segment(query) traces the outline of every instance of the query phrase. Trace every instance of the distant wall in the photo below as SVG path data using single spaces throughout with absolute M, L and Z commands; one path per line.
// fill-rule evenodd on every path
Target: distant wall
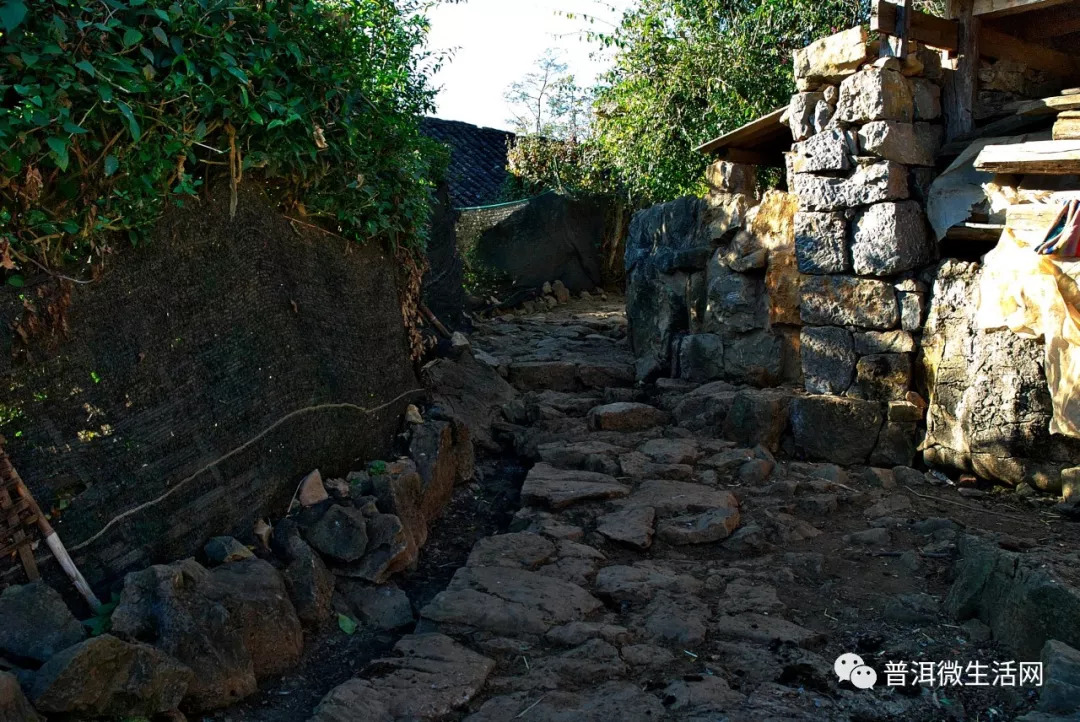
M 283 516 L 300 476 L 318 467 L 328 476 L 343 475 L 363 460 L 388 456 L 408 397 L 370 416 L 346 409 L 303 413 L 291 418 L 223 462 L 199 474 L 199 470 L 245 444 L 288 415 L 311 405 L 345 403 L 374 408 L 418 386 L 406 345 L 393 262 L 375 248 L 363 248 L 282 218 L 253 186 L 242 189 L 237 217 L 229 219 L 227 190 L 167 214 L 147 247 L 119 250 L 108 261 L 104 276 L 93 284 L 73 287 L 64 338 L 53 340 L 40 333 L 26 347 L 9 334 L 3 338 L 2 357 L 19 359 L 4 377 L 13 391 L 4 402 L 21 407 L 23 416 L 3 428 L 13 462 L 44 508 L 66 507 L 53 522 L 92 583 L 144 565 L 192 554 L 212 535 L 232 533 L 247 539 L 256 518 Z M 119 513 L 158 497 L 195 473 L 195 477 L 162 502 L 125 520 L 86 548 L 79 546 Z M 27 311 L 9 293 L 0 305 L 0 328 L 25 323 Z M 27 288 L 27 298 L 37 299 L 37 288 Z

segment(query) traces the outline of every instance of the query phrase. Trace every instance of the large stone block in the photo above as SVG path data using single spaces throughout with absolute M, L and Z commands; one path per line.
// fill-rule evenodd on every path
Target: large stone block
M 797 173 L 839 172 L 851 170 L 853 164 L 852 157 L 858 153 L 859 144 L 853 133 L 838 129 L 831 129 L 820 132 L 793 146 L 794 157 L 791 168 Z
M 746 447 L 752 447 L 760 444 L 774 452 L 778 451 L 783 433 L 787 428 L 791 395 L 789 391 L 769 389 L 743 389 L 736 394 L 723 424 L 723 437 Z
M 808 274 L 824 274 L 843 273 L 852 269 L 848 251 L 848 227 L 845 215 L 840 212 L 800 212 L 795 217 L 795 247 L 799 273 Z
M 763 328 L 767 322 L 768 309 L 765 296 L 764 280 L 756 275 L 744 274 L 733 271 L 724 263 L 722 251 L 718 251 L 716 255 L 709 265 L 705 330 L 709 332 L 721 332 L 728 328 L 737 331 L 746 331 L 757 328 Z
M 747 214 L 754 204 L 752 195 L 741 193 L 720 192 L 712 191 L 703 199 L 702 221 L 707 238 L 714 243 L 725 240 L 742 228 L 746 220 Z M 703 268 L 708 258 L 707 253 L 701 265 L 696 268 Z M 665 272 L 671 272 L 672 268 L 661 268 Z M 711 245 L 706 247 L 711 251 Z
M 679 374 L 681 378 L 692 381 L 704 382 L 722 378 L 724 373 L 724 344 L 720 336 L 713 334 L 704 333 L 687 335 L 682 339 L 679 350 Z
M 801 279 L 795 258 L 794 219 L 798 209 L 798 200 L 793 194 L 775 190 L 767 191 L 749 221 L 748 228 L 767 255 L 767 268 L 765 276 L 769 324 L 798 324 L 798 309 Z
M 871 466 L 890 468 L 897 466 L 911 466 L 918 448 L 918 424 L 914 422 L 899 422 L 890 420 L 885 422 L 879 434 L 877 442 L 869 460 Z
M 850 178 L 844 178 L 802 173 L 795 173 L 790 176 L 794 193 L 798 196 L 801 209 L 812 211 L 833 211 L 881 202 L 905 200 L 909 197 L 909 174 L 906 166 L 890 161 L 881 161 L 860 166 Z
M 856 71 L 868 56 L 868 39 L 866 26 L 858 26 L 819 40 L 794 52 L 794 71 L 797 84 L 801 90 L 813 88 L 823 84 L 838 82 Z
M 881 401 L 895 401 L 904 399 L 911 386 L 912 366 L 910 354 L 874 354 L 860 358 L 856 366 L 856 379 L 848 394 L 859 398 Z
M 870 66 L 847 78 L 841 84 L 837 110 L 838 120 L 847 123 L 865 123 L 878 120 L 893 120 L 911 123 L 914 119 L 914 103 L 911 84 L 900 72 L 889 69 Z
M 881 405 L 873 402 L 830 396 L 805 396 L 795 398 L 791 403 L 791 422 L 796 448 L 809 457 L 844 465 L 865 464 L 875 446 L 884 418 L 884 412 Z
M 817 104 L 824 101 L 824 94 L 817 92 L 801 92 L 792 96 L 787 113 L 787 121 L 793 137 L 796 142 L 802 141 L 813 135 L 816 131 L 814 123 L 814 116 Z
M 724 361 L 725 376 L 732 380 L 761 387 L 774 386 L 781 382 L 783 375 L 783 351 L 780 339 L 766 330 L 759 330 L 748 334 L 729 339 L 725 344 Z
M 941 100 L 942 94 L 941 87 L 935 83 L 924 78 L 911 78 L 915 119 L 926 121 L 938 119 L 942 114 L 942 104 Z
M 899 311 L 894 288 L 889 284 L 875 280 L 833 275 L 829 276 L 809 276 L 805 278 L 802 287 L 801 316 L 803 323 L 811 325 L 855 326 L 862 328 L 888 330 L 895 328 L 899 323 Z
M 804 384 L 807 391 L 820 394 L 843 394 L 851 384 L 857 358 L 855 352 L 851 333 L 846 329 L 837 327 L 804 327 L 801 332 L 801 340 L 800 344 Z
M 932 260 L 934 252 L 928 231 L 926 219 L 920 204 L 914 200 L 900 203 L 885 203 L 875 204 L 858 215 L 855 220 L 852 250 L 853 266 L 856 273 L 862 275 L 890 276 L 922 266 Z
M 893 121 L 872 121 L 858 130 L 858 145 L 862 152 L 907 165 L 926 166 L 934 165 L 938 144 L 933 134 L 926 129 L 918 133 L 916 124 Z

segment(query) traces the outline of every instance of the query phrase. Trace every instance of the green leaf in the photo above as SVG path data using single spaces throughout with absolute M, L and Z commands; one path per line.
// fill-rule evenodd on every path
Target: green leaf
M 112 176 L 118 168 L 119 164 L 118 160 L 115 156 L 110 154 L 104 160 L 104 172 L 106 177 Z
M 123 43 L 125 47 L 130 47 L 142 41 L 144 37 L 140 31 L 134 28 L 128 28 L 123 35 Z
M 27 14 L 27 8 L 24 0 L 0 0 L 0 24 L 6 32 L 10 32 L 16 29 L 24 20 Z
M 98 93 L 101 98 L 104 102 L 111 102 L 113 97 L 113 93 L 111 87 L 104 85 L 98 85 Z
M 96 77 L 96 71 L 94 67 L 87 61 L 83 60 L 75 63 L 75 67 L 90 75 L 92 77 Z
M 347 635 L 354 635 L 358 628 L 358 623 L 348 615 L 338 613 L 338 627 Z
M 158 40 L 164 45 L 168 46 L 168 37 L 164 30 L 159 26 L 155 26 L 152 30 L 154 37 Z
M 245 85 L 249 83 L 249 80 L 247 76 L 239 67 L 230 66 L 226 68 L 227 72 L 228 72 L 245 84 Z
M 17 288 L 21 288 L 25 286 L 25 282 L 22 276 L 17 274 L 13 274 L 7 278 L 7 284 L 12 287 Z
M 129 129 L 133 139 L 137 142 L 141 139 L 141 129 L 135 116 L 128 104 L 122 101 L 117 101 L 116 106 L 127 121 Z
M 88 131 L 80 126 L 70 121 L 63 123 L 63 129 L 70 133 L 79 135 L 88 133 Z
M 49 147 L 53 152 L 58 166 L 61 170 L 66 171 L 69 163 L 68 150 L 68 139 L 56 136 L 48 138 L 46 142 Z

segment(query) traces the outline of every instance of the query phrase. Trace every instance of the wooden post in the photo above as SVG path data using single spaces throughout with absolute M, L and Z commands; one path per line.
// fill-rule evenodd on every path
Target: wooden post
M 958 48 L 955 68 L 946 74 L 943 98 L 946 121 L 946 140 L 951 140 L 971 132 L 974 127 L 974 109 L 977 98 L 979 59 L 979 21 L 974 14 L 975 0 L 949 0 L 949 14 L 958 21 Z
M 896 35 L 882 35 L 879 53 L 880 57 L 896 57 L 902 60 L 907 57 L 910 48 L 909 44 L 913 11 L 913 0 L 904 0 L 901 4 L 898 0 L 894 3 L 898 5 L 897 12 Z

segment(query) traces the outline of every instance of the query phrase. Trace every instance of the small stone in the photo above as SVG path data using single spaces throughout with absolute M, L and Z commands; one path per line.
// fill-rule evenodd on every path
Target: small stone
M 1044 712 L 1062 714 L 1072 714 L 1080 712 L 1080 652 L 1067 644 L 1057 640 L 1052 639 L 1047 641 L 1042 650 L 1041 657 L 1044 673 L 1044 681 L 1040 694 L 1037 709 Z
M 611 540 L 644 550 L 649 548 L 653 541 L 656 512 L 652 506 L 635 507 L 601 516 L 597 520 L 597 532 Z
M 889 402 L 887 419 L 890 421 L 905 422 L 922 422 L 925 410 L 916 405 L 905 400 Z
M 814 110 L 813 121 L 813 125 L 814 129 L 818 134 L 828 130 L 835 116 L 835 106 L 830 104 L 827 101 L 823 100 L 817 103 Z
M 707 333 L 700 334 L 690 334 L 684 337 L 679 345 L 679 352 L 678 356 L 680 377 L 689 381 L 704 382 L 722 378 L 724 374 L 724 344 L 722 339 L 719 335 Z
M 551 295 L 553 290 L 552 284 L 549 282 L 544 282 L 541 291 L 542 295 L 547 296 Z
M 873 505 L 865 511 L 865 516 L 869 519 L 876 519 L 889 516 L 897 516 L 912 509 L 912 504 L 910 498 L 902 494 L 895 494 L 886 497 Z
M 754 459 L 746 462 L 739 468 L 738 475 L 739 482 L 743 484 L 754 485 L 760 484 L 769 478 L 775 466 L 775 462 L 763 459 Z
M 307 538 L 311 545 L 321 553 L 345 563 L 355 562 L 364 556 L 368 541 L 365 517 L 361 511 L 354 508 L 337 505 L 333 505 L 327 511 L 308 531 Z
M 638 431 L 647 429 L 667 423 L 669 418 L 667 413 L 650 405 L 630 402 L 609 404 L 597 407 L 591 410 L 588 415 L 589 426 L 595 430 L 616 431 Z
M 248 559 L 254 556 L 253 552 L 233 537 L 226 536 L 212 537 L 204 547 L 204 552 L 210 564 L 220 564 Z
M 971 642 L 978 644 L 990 641 L 992 634 L 991 628 L 979 619 L 969 619 L 961 625 Z
M 753 196 L 757 189 L 756 166 L 719 160 L 712 163 L 706 170 L 706 181 L 711 188 L 721 192 Z
M 410 600 L 404 591 L 392 584 L 373 586 L 353 582 L 344 586 L 341 590 L 350 607 L 367 628 L 377 631 L 391 631 L 414 624 L 415 617 Z
M 471 354 L 471 344 L 467 336 L 459 331 L 452 332 L 450 340 L 450 357 L 459 360 L 465 356 Z
M 902 486 L 918 486 L 927 483 L 926 475 L 919 471 L 910 467 L 901 465 L 893 468 L 892 471 L 898 484 Z
M 556 280 L 552 285 L 552 292 L 558 303 L 563 304 L 569 302 L 571 295 L 569 291 L 561 280 Z
M 1070 502 L 1080 499 L 1080 467 L 1072 467 L 1061 471 L 1062 494 L 1065 501 Z
M 659 538 L 671 545 L 687 545 L 713 543 L 729 537 L 739 525 L 740 518 L 737 508 L 721 508 L 702 513 L 677 517 L 660 522 L 657 531 Z
M 406 409 L 405 415 L 405 419 L 407 423 L 415 425 L 420 425 L 424 423 L 422 416 L 418 408 L 413 404 L 409 404 Z
M 856 532 L 846 536 L 845 539 L 848 543 L 866 546 L 887 546 L 891 541 L 891 534 L 886 528 L 873 528 L 859 532 Z
M 43 722 L 43 718 L 35 711 L 21 690 L 18 679 L 10 673 L 0 671 L 0 720 L 7 722 Z
M 300 482 L 298 498 L 300 504 L 304 507 L 312 507 L 330 498 L 323 484 L 320 472 L 315 469 Z
M 940 611 L 940 602 L 929 594 L 921 593 L 908 593 L 892 598 L 885 604 L 884 613 L 885 619 L 894 623 L 915 625 L 932 623 L 937 621 Z
M 787 121 L 793 137 L 796 142 L 800 142 L 814 135 L 815 129 L 813 120 L 816 107 L 818 103 L 825 99 L 821 93 L 813 92 L 801 92 L 792 96 L 787 113 Z

